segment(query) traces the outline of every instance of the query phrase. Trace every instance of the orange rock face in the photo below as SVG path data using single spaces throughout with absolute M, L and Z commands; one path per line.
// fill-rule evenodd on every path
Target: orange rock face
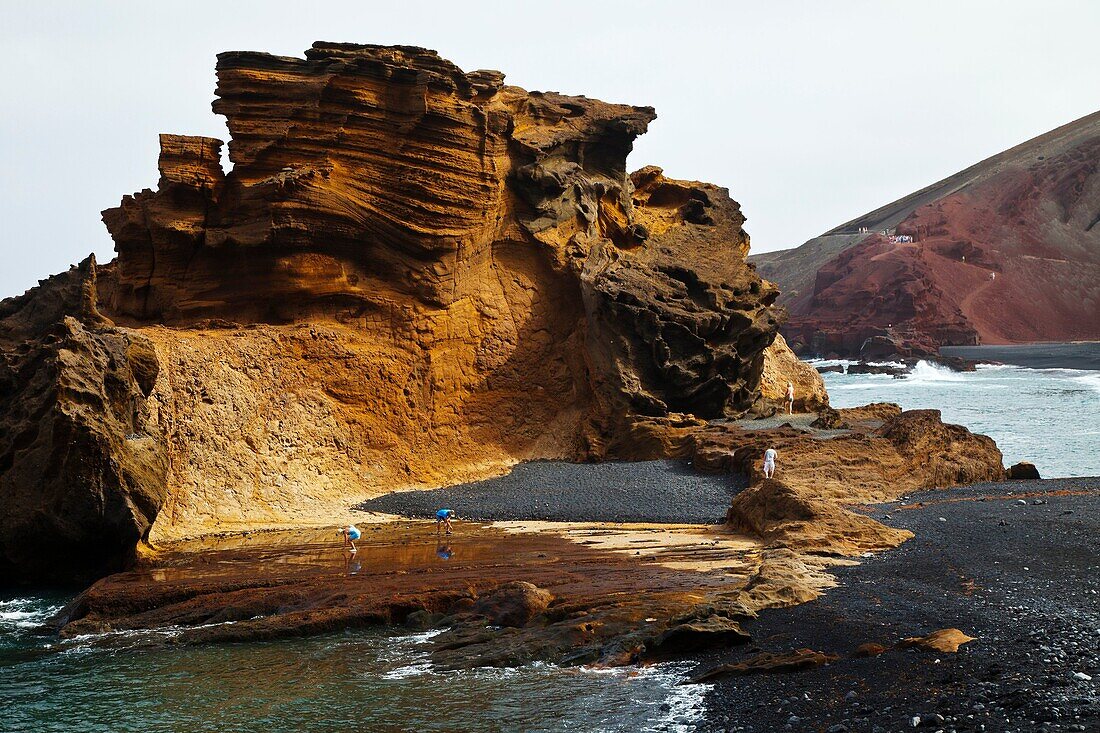
M 461 339 L 471 372 L 504 381 L 525 369 L 583 356 L 560 374 L 570 392 L 591 389 L 642 413 L 660 415 L 672 410 L 715 416 L 749 407 L 759 383 L 759 355 L 774 337 L 775 317 L 769 307 L 778 293 L 743 264 L 749 246 L 740 210 L 722 188 L 665 179 L 655 167 L 627 177 L 624 159 L 655 114 L 649 109 L 507 87 L 500 72 L 465 72 L 423 48 L 317 44 L 301 60 L 256 53 L 220 54 L 215 110 L 228 118 L 232 172 L 222 175 L 218 140 L 162 135 L 159 189 L 129 196 L 103 216 L 120 252 L 108 310 L 135 321 L 183 325 L 214 317 L 240 323 L 333 321 L 417 347 L 411 358 Z
M 76 308 L 95 334 L 127 333 L 148 342 L 154 383 L 134 398 L 134 420 L 109 426 L 119 442 L 127 431 L 150 438 L 165 457 L 147 494 L 161 496 L 123 535 L 156 541 L 211 530 L 339 521 L 350 503 L 397 487 L 431 485 L 492 474 L 523 458 L 600 458 L 627 434 L 638 419 L 685 421 L 743 413 L 759 398 L 763 354 L 777 333 L 776 290 L 744 263 L 749 244 L 739 206 L 716 185 L 667 179 L 653 166 L 627 175 L 625 159 L 654 110 L 505 86 L 500 72 L 465 72 L 425 49 L 317 43 L 300 59 L 245 52 L 219 55 L 216 111 L 227 119 L 232 170 L 222 171 L 220 140 L 164 134 L 158 188 L 137 193 L 102 214 L 119 252 L 115 262 L 98 270 L 98 301 L 57 309 L 56 282 L 29 292 L 0 333 L 5 348 L 28 349 L 19 318 L 62 318 Z M 20 445 L 0 473 L 27 493 L 45 467 L 26 462 Z M 30 517 L 58 508 L 31 500 L 4 532 L 25 533 Z M 77 476 L 70 490 L 83 492 L 89 481 Z M 31 444 L 45 439 L 28 429 Z
M 947 653 L 957 653 L 960 646 L 976 639 L 976 637 L 969 636 L 956 628 L 945 628 L 933 632 L 925 636 L 917 637 L 908 637 L 900 641 L 897 646 L 901 648 L 917 647 L 922 649 Z

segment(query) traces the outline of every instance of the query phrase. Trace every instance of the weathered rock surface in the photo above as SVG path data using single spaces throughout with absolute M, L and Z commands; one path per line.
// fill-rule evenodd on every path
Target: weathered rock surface
M 878 404 L 852 410 L 834 410 L 831 427 L 849 431 L 828 439 L 790 427 L 764 431 L 746 431 L 733 425 L 715 425 L 694 435 L 694 461 L 701 469 L 732 470 L 749 474 L 752 484 L 735 498 L 726 518 L 733 527 L 759 535 L 767 544 L 807 552 L 853 555 L 896 546 L 913 535 L 853 511 L 849 507 L 892 500 L 915 490 L 1004 479 L 1002 456 L 993 440 L 956 425 L 943 424 L 938 410 L 901 411 L 896 405 Z M 769 447 L 777 450 L 777 471 L 773 479 L 763 479 L 761 464 L 764 451 Z
M 478 598 L 470 610 L 473 614 L 483 616 L 492 624 L 498 626 L 517 627 L 524 626 L 535 617 L 545 612 L 553 598 L 552 594 L 546 590 L 524 581 L 514 581 L 505 584 Z
M 758 545 L 749 538 L 720 533 L 742 548 L 712 570 L 688 561 L 712 554 L 717 529 L 698 527 L 700 541 L 644 557 L 567 539 L 554 532 L 512 532 L 461 523 L 442 546 L 430 522 L 389 522 L 365 526 L 358 556 L 345 554 L 329 530 L 316 529 L 210 537 L 177 543 L 154 557 L 144 558 L 137 568 L 99 580 L 58 614 L 51 624 L 63 637 L 112 631 L 172 629 L 171 644 L 195 644 L 298 636 L 376 624 L 396 624 L 444 630 L 430 640 L 433 665 L 442 669 L 482 666 L 512 666 L 538 660 L 577 664 L 619 665 L 680 654 L 693 649 L 741 644 L 749 639 L 740 624 L 765 608 L 788 603 L 795 591 L 783 590 L 788 582 L 804 587 L 808 578 L 776 571 L 775 558 L 761 558 Z M 819 572 L 813 579 L 829 585 L 833 579 Z M 605 524 L 598 533 L 605 537 L 611 532 Z M 110 646 L 114 637 L 107 635 L 100 642 Z
M 119 254 L 89 290 L 66 274 L 5 303 L 6 411 L 22 422 L 8 433 L 0 475 L 6 492 L 30 497 L 55 486 L 26 507 L 45 512 L 34 527 L 63 521 L 66 503 L 96 503 L 105 483 L 118 484 L 118 503 L 138 506 L 104 544 L 131 547 L 139 536 L 158 541 L 211 530 L 340 521 L 349 505 L 398 486 L 424 486 L 491 475 L 524 458 L 590 459 L 627 451 L 638 419 L 662 424 L 642 451 L 667 449 L 680 426 L 743 413 L 759 399 L 765 349 L 773 342 L 781 312 L 771 306 L 779 292 L 747 266 L 744 216 L 724 188 L 669 179 L 652 166 L 628 176 L 624 165 L 633 141 L 655 116 L 653 110 L 506 86 L 499 71 L 464 71 L 424 48 L 318 43 L 302 59 L 238 52 L 219 55 L 216 109 L 228 121 L 230 173 L 220 167 L 221 140 L 163 134 L 158 188 L 134 194 L 102 214 Z M 34 451 L 51 440 L 51 416 L 66 412 L 64 391 L 28 388 L 32 364 L 66 355 L 65 374 L 78 374 L 89 408 L 85 427 L 100 438 L 84 441 L 80 472 L 60 482 Z M 63 336 L 83 348 L 62 348 L 39 337 L 69 315 L 81 320 Z M 23 530 L 7 522 L 1 542 L 10 545 Z M 117 478 L 91 480 L 91 465 Z M 147 471 L 127 468 L 136 452 Z
M 710 681 L 723 676 L 793 672 L 802 671 L 827 664 L 838 659 L 837 655 L 832 655 L 806 648 L 804 648 L 785 653 L 775 653 L 763 652 L 752 656 L 740 662 L 716 667 L 692 678 L 690 683 L 700 683 Z
M 799 359 L 791 350 L 782 336 L 777 334 L 775 341 L 764 352 L 764 359 L 760 390 L 762 400 L 769 406 L 786 407 L 785 399 L 788 381 L 794 388 L 794 409 L 799 412 L 817 412 L 828 407 L 829 402 L 823 379 L 818 371 Z
M 168 462 L 162 442 L 141 432 L 147 409 L 147 399 L 159 372 L 152 344 L 139 333 L 114 327 L 95 310 L 96 266 L 92 257 L 41 286 L 53 297 L 9 299 L 0 303 L 0 507 L 0 585 L 22 577 L 44 583 L 93 577 L 130 560 L 140 539 L 147 534 L 164 498 L 164 479 Z
M 805 490 L 800 491 L 776 479 L 764 479 L 762 482 L 742 492 L 734 501 L 729 511 L 728 521 L 736 529 L 760 536 L 765 542 L 807 552 L 837 552 L 843 554 L 856 554 L 866 551 L 887 549 L 897 546 L 913 535 L 907 531 L 891 528 L 869 517 L 844 509 L 836 503 L 810 497 Z
M 960 646 L 976 639 L 955 628 L 946 628 L 935 631 L 923 636 L 915 637 L 908 637 L 902 640 L 896 645 L 900 648 L 906 648 L 915 647 L 931 651 L 936 651 L 944 653 L 957 653 Z
M 1018 462 L 1010 467 L 1007 471 L 1007 478 L 1014 480 L 1033 480 L 1042 478 L 1034 464 L 1029 462 Z
M 456 354 L 486 381 L 528 383 L 528 369 L 572 354 L 585 359 L 563 374 L 557 391 L 595 391 L 599 399 L 654 416 L 676 411 L 715 416 L 749 407 L 757 389 L 760 354 L 773 338 L 777 319 L 768 307 L 779 293 L 743 264 L 749 246 L 739 208 L 722 188 L 666 179 L 656 167 L 627 176 L 624 162 L 634 140 L 654 117 L 653 110 L 504 86 L 500 72 L 466 72 L 425 49 L 317 43 L 301 60 L 251 52 L 219 55 L 217 111 L 228 119 L 232 173 L 222 175 L 215 139 L 163 136 L 160 188 L 134 195 L 103 214 L 120 253 L 111 309 L 141 321 L 187 324 L 206 318 L 272 323 L 333 320 L 428 351 L 457 340 Z
M 940 345 L 1040 341 L 1097 340 L 1100 333 L 1100 228 L 1096 222 L 1100 204 L 1100 113 L 1093 113 L 995 156 L 837 228 L 795 249 L 751 257 L 763 275 L 779 283 L 792 316 L 784 332 L 796 352 L 869 357 L 868 348 L 880 354 L 933 355 Z M 890 235 L 909 237 L 914 241 L 893 242 Z

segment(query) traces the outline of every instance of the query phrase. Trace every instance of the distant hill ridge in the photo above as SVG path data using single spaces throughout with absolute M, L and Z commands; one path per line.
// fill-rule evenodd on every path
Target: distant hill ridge
M 1096 112 L 1004 151 L 911 194 L 840 225 L 794 249 L 751 255 L 762 276 L 778 284 L 792 316 L 784 331 L 793 347 L 806 351 L 858 352 L 869 339 L 880 335 L 901 353 L 927 352 L 949 343 L 1002 343 L 1100 338 L 1100 178 L 1096 175 L 1100 153 L 1100 112 Z M 880 234 L 886 230 L 913 237 L 914 243 L 898 244 Z

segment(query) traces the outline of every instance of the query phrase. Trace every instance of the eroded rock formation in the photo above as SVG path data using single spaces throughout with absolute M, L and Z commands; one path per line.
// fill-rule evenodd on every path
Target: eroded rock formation
M 755 534 L 768 543 L 804 552 L 852 555 L 894 547 L 912 536 L 909 531 L 889 527 L 851 508 L 893 500 L 916 490 L 1005 479 L 1002 456 L 993 439 L 941 421 L 939 410 L 902 411 L 895 405 L 879 404 L 836 412 L 832 427 L 844 426 L 849 432 L 828 439 L 790 427 L 772 431 L 747 431 L 735 426 L 713 426 L 692 436 L 694 463 L 703 469 L 740 471 L 751 476 L 753 484 L 734 499 L 727 518 L 732 527 Z M 770 447 L 779 452 L 775 478 L 763 479 L 761 467 L 763 452 Z
M 764 353 L 764 360 L 760 388 L 761 398 L 769 406 L 775 406 L 781 409 L 786 409 L 786 395 L 788 382 L 794 387 L 794 410 L 798 412 L 817 412 L 829 407 L 829 398 L 820 372 L 799 359 L 789 347 L 781 334 L 777 334 L 775 341 Z
M 167 463 L 163 441 L 142 432 L 147 399 L 158 376 L 158 363 L 151 343 L 139 333 L 113 327 L 95 308 L 96 268 L 93 257 L 68 272 L 56 276 L 45 284 L 52 298 L 18 297 L 0 302 L 0 507 L 0 580 L 21 576 L 43 583 L 95 577 L 104 568 L 120 566 L 133 557 L 135 546 L 152 524 L 164 498 Z
M 6 407 L 23 422 L 5 435 L 2 500 L 22 496 L 20 527 L 40 527 L 64 514 L 64 503 L 90 501 L 116 486 L 125 519 L 99 533 L 105 546 L 131 548 L 139 536 L 155 541 L 202 531 L 332 521 L 358 500 L 399 486 L 426 485 L 490 474 L 526 457 L 599 458 L 640 419 L 675 424 L 744 413 L 759 399 L 764 353 L 777 331 L 776 290 L 745 264 L 744 216 L 725 190 L 710 184 L 670 180 L 652 166 L 628 176 L 625 157 L 654 116 L 653 110 L 506 86 L 498 71 L 465 72 L 425 49 L 317 43 L 301 59 L 247 52 L 219 55 L 216 109 L 228 121 L 232 170 L 224 173 L 218 139 L 162 135 L 159 188 L 129 196 L 103 215 L 119 256 L 78 299 L 58 299 L 58 291 L 79 286 L 52 280 L 5 306 Z M 104 479 L 89 472 L 57 484 L 57 500 L 39 489 L 50 470 L 34 451 L 48 449 L 51 415 L 66 414 L 65 393 L 46 384 L 31 394 L 24 361 L 49 356 L 81 379 L 87 439 L 81 467 L 103 465 Z M 63 338 L 82 348 L 40 340 L 43 331 L 76 316 Z M 78 532 L 54 537 L 59 552 L 80 546 Z M 21 535 L 6 523 L 4 543 Z

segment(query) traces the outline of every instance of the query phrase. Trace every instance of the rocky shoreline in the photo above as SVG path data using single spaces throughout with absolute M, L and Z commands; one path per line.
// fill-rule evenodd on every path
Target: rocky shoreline
M 895 731 L 919 729 L 953 731 L 1088 731 L 1100 727 L 1100 582 L 1097 520 L 1100 515 L 1100 477 L 982 484 L 911 495 L 903 501 L 868 508 L 869 515 L 914 532 L 915 537 L 899 548 L 833 571 L 840 583 L 815 602 L 769 612 L 744 625 L 754 642 L 736 650 L 702 655 L 699 673 L 762 653 L 781 655 L 808 648 L 834 661 L 795 672 L 717 678 L 708 699 L 707 731 Z M 890 648 L 905 637 L 922 635 L 950 626 L 976 638 L 954 653 Z
M 869 551 L 893 548 L 912 535 L 853 510 L 853 504 L 896 498 L 901 491 L 952 485 L 967 476 L 1003 478 L 1000 454 L 989 439 L 941 422 L 935 411 L 902 412 L 895 405 L 875 405 L 823 415 L 831 429 L 791 426 L 747 430 L 738 423 L 716 423 L 684 432 L 677 448 L 703 476 L 678 476 L 697 493 L 687 497 L 674 490 L 652 491 L 649 485 L 672 470 L 668 462 L 624 463 L 612 467 L 534 464 L 557 476 L 555 497 L 562 522 L 462 522 L 455 537 L 442 536 L 432 522 L 392 521 L 375 514 L 359 553 L 343 552 L 331 529 L 230 535 L 169 544 L 142 558 L 137 568 L 98 581 L 58 615 L 49 629 L 65 636 L 160 628 L 177 628 L 171 643 L 186 644 L 281 638 L 380 624 L 446 629 L 433 639 L 433 662 L 441 667 L 508 666 L 536 660 L 616 666 L 749 641 L 742 624 L 764 610 L 811 601 L 834 583 L 831 568 Z M 609 492 L 646 506 L 649 524 L 606 522 Z M 706 518 L 726 504 L 726 524 L 668 525 L 683 509 L 685 500 L 699 503 Z M 542 510 L 517 491 L 503 491 L 500 506 L 505 515 L 537 520 Z M 762 478 L 758 464 L 765 445 L 778 447 L 783 467 L 775 478 Z M 392 498 L 411 506 L 410 499 L 437 501 L 429 494 L 398 493 Z M 619 486 L 607 482 L 609 467 L 618 474 Z M 469 495 L 471 487 L 457 487 L 456 496 Z M 484 488 L 472 488 L 485 506 Z M 744 475 L 750 484 L 734 494 Z M 522 472 L 511 483 L 527 484 Z

